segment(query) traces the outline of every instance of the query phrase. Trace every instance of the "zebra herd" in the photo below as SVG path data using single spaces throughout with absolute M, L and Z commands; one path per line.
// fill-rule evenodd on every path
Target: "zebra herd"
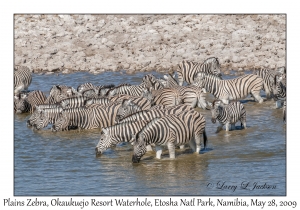
M 227 131 L 234 129 L 236 122 L 240 121 L 242 126 L 246 129 L 246 111 L 244 105 L 237 100 L 243 99 L 250 94 L 258 103 L 262 103 L 263 99 L 260 95 L 260 91 L 264 90 L 268 99 L 274 98 L 277 108 L 281 107 L 279 102 L 283 99 L 283 121 L 286 122 L 286 71 L 284 66 L 276 70 L 262 69 L 252 74 L 248 74 L 232 79 L 223 80 L 219 62 L 215 56 L 207 59 L 202 63 L 183 61 L 179 64 L 177 72 L 178 80 L 172 74 L 164 75 L 163 79 L 157 78 L 150 74 L 143 77 L 140 85 L 121 84 L 116 86 L 111 84 L 97 86 L 91 83 L 84 83 L 75 88 L 71 86 L 61 85 L 52 85 L 48 97 L 41 90 L 27 91 L 32 79 L 30 71 L 27 67 L 22 66 L 15 68 L 14 77 L 14 113 L 23 113 L 28 112 L 32 114 L 27 121 L 27 126 L 37 130 L 43 129 L 50 124 L 53 132 L 75 129 L 101 129 L 100 139 L 95 149 L 96 155 L 100 155 L 108 148 L 122 142 L 127 142 L 133 144 L 133 151 L 132 162 L 139 162 L 142 156 L 154 146 L 156 147 L 156 157 L 161 158 L 163 146 L 167 146 L 170 158 L 175 158 L 175 147 L 183 148 L 188 143 L 194 152 L 199 153 L 202 145 L 205 150 L 207 142 L 206 127 L 206 121 L 202 114 L 193 109 L 198 107 L 204 110 L 210 110 L 213 124 L 218 120 L 220 124 L 217 129 L 217 133 L 225 126 Z M 206 92 L 210 93 L 216 98 L 212 103 L 206 100 Z M 184 80 L 188 85 L 183 86 Z

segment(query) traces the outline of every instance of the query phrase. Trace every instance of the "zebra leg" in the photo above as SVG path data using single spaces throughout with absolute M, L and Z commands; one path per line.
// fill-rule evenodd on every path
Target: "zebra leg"
M 231 124 L 228 122 L 224 125 L 226 126 L 226 131 L 230 131 Z
M 193 137 L 193 139 L 189 141 L 189 145 L 191 149 L 195 152 L 196 151 L 196 147 L 195 140 Z
M 150 144 L 146 146 L 146 150 L 147 152 L 152 151 L 153 151 L 152 146 Z
M 257 102 L 262 103 L 263 102 L 263 98 L 261 97 L 259 93 L 255 92 L 256 93 L 252 93 L 254 97 Z
M 162 149 L 162 147 L 160 146 L 156 146 L 156 158 L 161 159 Z
M 199 154 L 201 149 L 201 136 L 199 135 L 195 135 L 196 150 L 196 153 Z
M 173 142 L 168 142 L 167 146 L 168 146 L 169 153 L 170 159 L 175 159 L 175 146 Z

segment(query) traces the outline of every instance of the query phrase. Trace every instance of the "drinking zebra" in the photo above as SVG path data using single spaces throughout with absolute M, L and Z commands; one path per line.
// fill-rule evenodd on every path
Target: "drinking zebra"
M 135 134 L 141 130 L 148 122 L 149 121 L 135 121 L 133 122 L 128 122 L 122 123 L 107 127 L 102 129 L 100 136 L 100 139 L 95 149 L 96 153 L 96 155 L 99 155 L 103 153 L 106 149 L 111 147 L 121 142 L 132 142 L 132 134 Z
M 40 104 L 42 105 L 35 106 L 35 110 L 27 121 L 27 126 L 30 127 L 34 125 L 39 118 L 42 111 L 42 110 L 55 108 L 58 109 L 62 109 L 61 105 L 59 104 Z
M 183 144 L 189 143 L 196 153 L 200 153 L 201 143 L 200 141 L 202 133 L 203 137 L 204 147 L 206 147 L 207 138 L 205 130 L 205 120 L 203 116 L 197 117 L 193 115 L 201 115 L 197 112 L 193 111 L 194 112 L 183 113 L 180 115 L 168 115 L 160 118 L 156 118 L 151 121 L 140 131 L 134 136 L 134 153 L 132 157 L 132 162 L 138 163 L 146 151 L 146 146 L 150 144 L 154 144 L 158 147 L 156 157 L 160 159 L 161 153 L 160 145 L 166 145 L 169 151 L 169 155 L 171 159 L 175 158 L 175 146 L 185 145 Z M 195 150 L 193 143 L 196 142 L 196 148 Z M 191 126 L 190 122 L 193 122 L 192 126 Z
M 22 91 L 27 91 L 30 84 L 31 84 L 32 78 L 31 72 L 28 67 L 24 66 L 18 66 L 14 72 L 14 94 L 16 95 L 18 94 Z
M 232 79 L 227 80 L 223 80 L 213 75 L 200 72 L 196 75 L 193 85 L 203 88 L 208 92 L 214 95 L 214 97 L 221 100 L 225 104 L 229 104 L 229 100 L 236 100 L 245 98 L 247 95 L 252 94 L 256 101 L 262 104 L 263 100 L 260 95 L 260 91 L 263 87 L 263 79 L 256 75 L 251 74 L 245 75 Z
M 218 120 L 220 124 L 218 127 L 216 132 L 220 131 L 225 124 L 226 128 L 226 132 L 232 129 L 232 126 L 234 130 L 235 128 L 235 123 L 238 121 L 242 122 L 241 123 L 241 127 L 244 127 L 246 130 L 246 111 L 242 103 L 238 102 L 239 101 L 233 102 L 229 103 L 231 104 L 225 105 L 221 103 L 223 102 L 219 100 L 215 100 L 212 105 L 211 114 L 212 112 L 212 123 L 216 124 L 216 120 Z
M 74 126 L 80 129 L 90 129 L 101 128 L 111 126 L 115 124 L 119 108 L 122 106 L 122 102 L 114 102 L 106 106 L 95 104 L 88 106 L 86 111 L 79 110 L 79 111 L 76 110 L 67 112 L 63 111 L 58 120 L 53 124 L 52 129 L 54 131 L 62 130 L 66 130 L 70 126 Z M 128 114 L 132 114 L 132 113 L 128 111 Z
M 281 74 L 277 74 L 274 79 L 274 83 L 272 89 L 273 87 L 274 98 L 276 102 L 275 101 L 275 106 L 276 108 L 280 108 L 282 105 L 281 100 L 286 100 L 286 86 L 282 83 L 283 77 L 283 75 Z
M 14 101 L 16 109 L 16 113 L 24 113 L 28 112 L 33 113 L 35 110 L 36 106 L 43 104 L 46 99 L 46 97 L 42 91 L 38 90 L 27 93 L 21 94 L 20 94 L 17 96 L 15 96 L 15 100 Z
M 195 75 L 199 72 L 204 72 L 206 73 L 215 75 L 221 78 L 220 65 L 217 57 L 211 57 L 207 59 L 202 63 L 202 64 L 194 62 L 188 61 L 183 61 L 179 64 L 178 65 L 179 69 L 177 70 L 178 78 L 179 85 L 182 86 L 184 81 L 185 81 L 189 84 L 193 83 Z

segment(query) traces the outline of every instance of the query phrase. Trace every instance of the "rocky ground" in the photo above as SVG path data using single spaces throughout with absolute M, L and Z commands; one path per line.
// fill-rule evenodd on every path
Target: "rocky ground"
M 261 68 L 273 68 L 285 66 L 286 46 L 286 15 L 280 15 L 156 15 L 79 15 L 14 15 L 14 55 L 15 65 L 26 65 L 35 73 L 43 72 L 48 74 L 56 72 L 69 73 L 73 71 L 89 71 L 96 74 L 105 71 L 117 71 L 123 69 L 130 73 L 137 71 L 173 71 L 177 69 L 177 64 L 184 59 L 202 63 L 206 58 L 214 56 L 219 58 L 223 73 L 228 73 L 231 69 L 240 72 Z

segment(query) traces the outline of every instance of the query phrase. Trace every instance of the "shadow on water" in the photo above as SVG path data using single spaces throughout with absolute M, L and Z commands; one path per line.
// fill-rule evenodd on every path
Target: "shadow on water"
M 100 134 L 100 129 L 86 130 L 73 130 L 55 133 L 50 130 L 50 126 L 40 131 L 34 131 L 26 126 L 26 122 L 30 115 L 26 114 L 14 115 L 14 196 L 27 195 L 43 196 L 54 195 L 86 195 L 98 196 L 105 195 L 112 196 L 127 195 L 131 196 L 152 195 L 158 196 L 165 195 L 286 195 L 286 134 L 285 127 L 282 121 L 282 109 L 275 109 L 274 101 L 266 101 L 261 104 L 248 99 L 242 100 L 247 113 L 247 129 L 241 129 L 240 122 L 236 123 L 236 129 L 228 132 L 224 131 L 225 125 L 220 132 L 216 133 L 218 125 L 211 122 L 211 111 L 196 108 L 206 119 L 206 130 L 208 141 L 207 148 L 196 155 L 188 146 L 184 150 L 176 149 L 176 159 L 171 160 L 167 150 L 163 150 L 162 159 L 157 159 L 154 151 L 146 153 L 138 164 L 132 164 L 132 158 L 133 150 L 132 145 L 125 143 L 119 144 L 107 150 L 101 156 L 96 156 L 95 147 L 99 140 Z M 64 75 L 34 75 L 30 90 L 41 90 L 48 93 L 52 85 L 59 84 L 72 85 L 75 89 L 80 83 L 91 82 L 97 85 L 104 84 L 118 84 L 122 83 L 139 84 L 143 76 L 149 73 L 141 73 L 130 75 L 118 72 L 107 72 L 98 75 L 94 75 L 84 72 Z M 239 189 L 233 192 L 207 187 L 209 183 L 215 184 L 219 181 L 239 185 L 244 180 L 251 182 L 266 183 L 276 185 L 276 190 L 260 190 L 248 191 Z M 162 77 L 161 73 L 151 72 L 157 77 Z M 212 101 L 213 97 L 208 93 L 207 100 Z

